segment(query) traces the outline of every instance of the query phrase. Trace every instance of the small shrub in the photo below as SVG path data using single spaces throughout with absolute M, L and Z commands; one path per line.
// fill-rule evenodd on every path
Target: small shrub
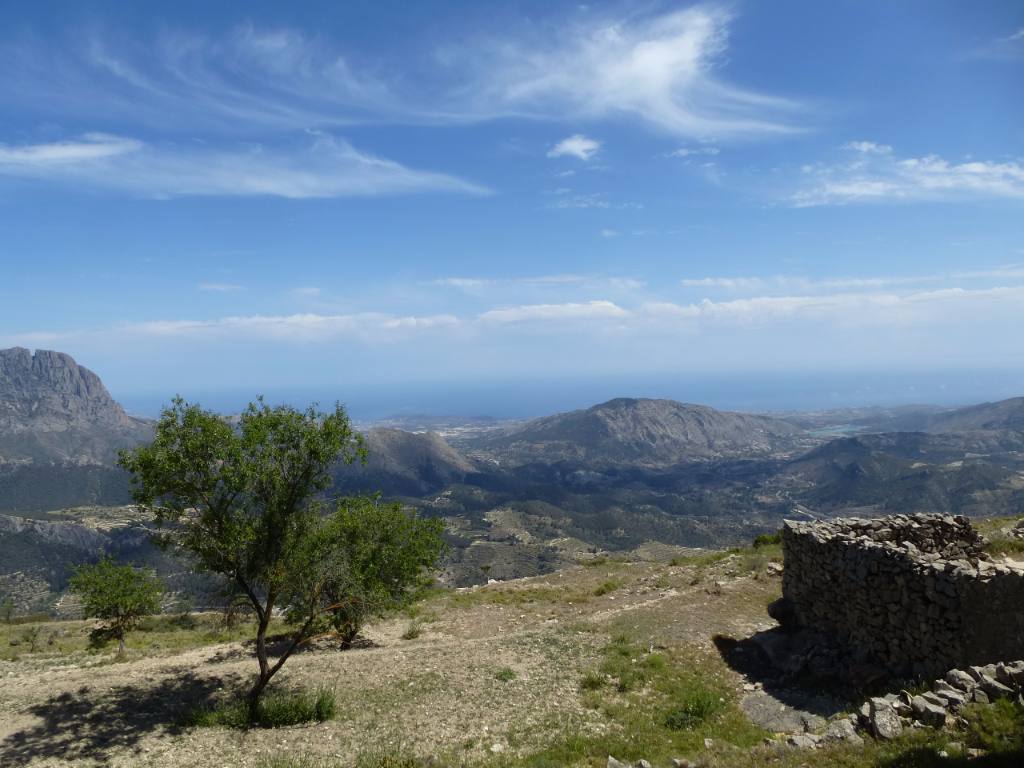
M 411 640 L 419 638 L 423 631 L 423 622 L 418 619 L 414 619 L 409 624 L 401 636 L 401 639 L 406 640 Z
M 968 721 L 967 740 L 971 746 L 995 753 L 1013 753 L 1024 752 L 1024 706 L 1006 699 L 1001 699 L 990 705 L 973 705 L 964 713 Z
M 615 591 L 621 588 L 624 584 L 621 580 L 615 579 L 608 579 L 601 583 L 594 591 L 594 595 L 599 597 Z
M 707 720 L 721 708 L 722 704 L 717 695 L 705 688 L 695 688 L 685 698 L 681 706 L 671 710 L 665 717 L 665 726 L 671 729 L 680 730 L 694 728 Z
M 250 720 L 248 702 L 244 697 L 240 696 L 219 706 L 195 710 L 186 717 L 186 725 L 198 727 L 223 727 L 244 729 L 252 727 L 275 728 L 314 722 L 324 722 L 333 718 L 337 710 L 334 692 L 324 687 L 311 692 L 299 691 L 267 693 L 261 698 L 255 718 Z
M 603 688 L 606 683 L 605 676 L 596 671 L 589 671 L 583 677 L 580 684 L 581 689 L 585 691 L 594 691 Z
M 502 682 L 509 682 L 515 679 L 517 676 L 516 672 L 510 668 L 506 667 L 498 671 L 495 676 L 496 679 Z
M 753 541 L 753 546 L 757 548 L 765 546 L 781 545 L 782 541 L 781 531 L 757 535 Z

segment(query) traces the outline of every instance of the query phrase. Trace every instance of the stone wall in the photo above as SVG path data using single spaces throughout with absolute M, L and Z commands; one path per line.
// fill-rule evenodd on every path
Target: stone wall
M 846 519 L 809 523 L 787 521 L 783 530 L 784 567 L 783 592 L 790 621 L 798 626 L 818 630 L 833 638 L 855 659 L 881 665 L 889 673 L 902 676 L 934 676 L 951 668 L 1024 658 L 1024 563 L 994 562 L 981 550 L 984 542 L 963 516 L 918 514 L 872 519 Z

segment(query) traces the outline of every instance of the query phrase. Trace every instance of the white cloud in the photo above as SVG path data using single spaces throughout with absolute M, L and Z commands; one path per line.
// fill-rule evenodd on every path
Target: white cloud
M 858 154 L 853 161 L 804 167 L 804 186 L 790 197 L 790 202 L 799 207 L 875 202 L 934 200 L 952 200 L 995 197 L 1024 199 L 1024 164 L 1017 160 L 952 162 L 935 155 L 913 158 L 898 158 L 889 147 L 868 142 L 855 142 L 844 147 Z
M 217 292 L 224 293 L 244 291 L 245 287 L 237 284 L 221 283 L 202 282 L 197 285 L 197 289 L 204 292 Z
M 7 103 L 28 104 L 42 113 L 108 118 L 112 115 L 168 129 L 192 131 L 202 128 L 251 133 L 380 122 L 441 124 L 473 122 L 517 116 L 543 120 L 632 119 L 674 135 L 701 138 L 768 135 L 794 132 L 794 102 L 744 89 L 721 79 L 720 66 L 727 54 L 731 13 L 723 6 L 707 4 L 659 14 L 614 13 L 591 9 L 556 18 L 546 29 L 533 26 L 486 33 L 439 48 L 413 71 L 403 71 L 396 63 L 357 58 L 328 44 L 321 36 L 292 29 L 243 25 L 220 37 L 173 28 L 145 40 L 99 30 L 77 30 L 63 42 L 25 36 L 0 48 L 0 97 Z
M 716 156 L 721 153 L 717 147 L 701 147 L 691 148 L 683 147 L 666 153 L 666 157 L 687 158 L 697 156 Z
M 865 154 L 890 154 L 892 151 L 892 146 L 880 144 L 868 141 L 855 141 L 844 144 L 842 148 L 848 150 L 859 152 Z
M 610 301 L 602 300 L 594 300 L 583 303 L 537 304 L 490 310 L 481 314 L 479 318 L 482 322 L 506 324 L 528 322 L 592 320 L 597 319 L 620 319 L 628 316 L 629 312 Z
M 459 320 L 452 315 L 402 316 L 372 312 L 358 314 L 328 315 L 309 313 L 286 315 L 261 315 L 233 316 L 210 320 L 168 320 L 133 323 L 118 328 L 122 334 L 147 337 L 211 339 L 236 337 L 285 341 L 320 341 L 338 337 L 355 337 L 364 339 L 385 340 L 398 334 L 449 327 L 459 324 Z
M 614 229 L 609 228 L 605 228 L 600 230 L 599 235 L 604 238 L 613 238 L 619 236 L 620 232 Z
M 307 299 L 320 297 L 321 293 L 321 289 L 319 287 L 311 286 L 302 286 L 292 289 L 289 293 L 294 297 Z
M 798 275 L 748 276 L 720 276 L 682 279 L 679 284 L 685 288 L 700 288 L 737 293 L 770 293 L 787 292 L 812 293 L 889 288 L 901 286 L 925 286 L 941 282 L 1009 280 L 1024 279 L 1024 265 L 1011 264 L 987 269 L 965 270 L 942 273 L 856 277 L 812 278 Z
M 797 108 L 793 102 L 743 89 L 720 80 L 714 71 L 727 50 L 730 12 L 718 5 L 702 5 L 656 15 L 611 18 L 588 14 L 585 22 L 559 24 L 551 37 L 534 34 L 528 41 L 483 39 L 476 50 L 466 49 L 449 54 L 452 65 L 465 68 L 473 75 L 467 87 L 465 112 L 480 115 L 570 119 L 633 118 L 673 135 L 703 138 L 793 133 L 797 130 L 787 117 Z
M 578 133 L 562 140 L 548 151 L 547 156 L 551 158 L 570 156 L 586 161 L 596 154 L 601 146 L 601 142 Z
M 443 174 L 412 169 L 359 151 L 343 140 L 325 135 L 316 135 L 311 143 L 294 149 L 268 148 L 256 145 L 239 148 L 215 148 L 204 145 L 149 145 L 135 140 L 101 134 L 86 134 L 76 141 L 20 146 L 0 145 L 0 176 L 105 188 L 148 197 L 205 196 L 272 196 L 298 199 L 436 192 L 487 194 L 486 188 Z

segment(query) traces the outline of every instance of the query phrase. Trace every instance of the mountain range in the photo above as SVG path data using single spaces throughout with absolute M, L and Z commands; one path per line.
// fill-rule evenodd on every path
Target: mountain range
M 634 549 L 652 541 L 685 546 L 716 546 L 774 529 L 794 511 L 822 516 L 900 511 L 937 511 L 981 515 L 1017 513 L 1024 508 L 1024 397 L 956 409 L 929 406 L 768 415 L 735 413 L 667 400 L 619 398 L 589 408 L 521 422 L 434 419 L 422 430 L 412 421 L 364 429 L 370 456 L 365 464 L 337 466 L 331 496 L 376 491 L 445 520 L 451 551 L 445 575 L 455 585 L 545 572 L 590 551 Z M 0 592 L 12 591 L 12 573 L 32 583 L 35 603 L 44 605 L 62 590 L 69 564 L 109 551 L 123 557 L 158 564 L 186 581 L 187 569 L 154 553 L 145 534 L 146 524 L 131 512 L 128 478 L 114 463 L 117 451 L 150 439 L 154 423 L 127 415 L 93 373 L 60 352 L 0 350 L 0 513 L 11 515 L 0 529 Z

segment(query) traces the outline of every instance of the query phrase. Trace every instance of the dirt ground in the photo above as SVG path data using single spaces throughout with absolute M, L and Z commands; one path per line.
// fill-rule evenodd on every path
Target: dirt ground
M 714 655 L 713 635 L 746 636 L 772 625 L 764 606 L 779 593 L 779 578 L 764 571 L 756 578 L 738 572 L 729 559 L 709 564 L 610 563 L 595 567 L 574 567 L 555 574 L 448 593 L 419 606 L 422 633 L 416 639 L 402 640 L 411 618 L 401 617 L 368 628 L 365 647 L 342 651 L 323 644 L 292 657 L 275 681 L 275 686 L 331 687 L 336 693 L 339 717 L 327 723 L 269 730 L 236 731 L 222 728 L 184 728 L 180 724 L 184 711 L 245 685 L 254 674 L 255 662 L 244 643 L 219 644 L 165 656 L 133 658 L 119 664 L 94 656 L 44 663 L 0 662 L 0 766 L 256 766 L 270 755 L 306 755 L 351 764 L 360 753 L 390 745 L 460 763 L 535 749 L 561 732 L 568 721 L 601 730 L 601 715 L 581 702 L 580 681 L 610 636 L 625 626 L 657 643 L 685 646 Z M 728 681 L 740 690 L 743 680 L 723 665 Z

